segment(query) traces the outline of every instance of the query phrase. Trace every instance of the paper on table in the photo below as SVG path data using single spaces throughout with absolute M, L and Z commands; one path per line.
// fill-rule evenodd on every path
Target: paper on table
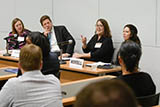
M 87 64 L 85 65 L 91 67 L 93 65 L 98 65 L 96 66 L 102 65 L 100 66 L 107 65 L 113 65 L 110 63 L 98 62 L 94 62 L 96 63 Z
M 4 54 L 8 51 L 5 50 L 0 50 L 0 54 Z M 12 53 L 12 50 L 8 50 L 9 53 Z
M 71 57 L 62 57 L 62 60 L 67 61 L 71 59 Z

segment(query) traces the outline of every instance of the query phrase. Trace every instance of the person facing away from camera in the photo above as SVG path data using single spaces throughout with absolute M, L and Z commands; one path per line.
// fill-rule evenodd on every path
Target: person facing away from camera
M 111 80 L 104 80 L 94 83 L 92 83 L 87 86 L 78 93 L 76 97 L 76 101 L 74 105 L 74 107 L 138 107 L 138 106 L 135 95 L 134 95 L 132 91 L 123 81 L 115 79 Z
M 28 44 L 21 48 L 19 60 L 19 67 L 22 73 L 22 76 L 17 77 L 9 79 L 0 92 L 0 107 L 41 107 L 39 106 L 46 107 L 62 107 L 62 101 L 61 90 L 60 81 L 53 75 L 43 75 L 40 70 L 41 69 L 43 64 L 42 57 L 42 53 L 41 48 L 33 44 Z
M 122 70 L 122 75 L 118 77 L 118 78 L 122 80 L 126 83 L 127 83 L 130 88 L 132 89 L 136 96 L 136 97 L 152 95 L 153 93 L 154 95 L 156 91 L 156 87 L 151 77 L 148 73 L 144 72 L 141 72 L 139 68 L 139 62 L 142 54 L 142 50 L 139 44 L 130 40 L 125 40 L 121 45 L 119 52 L 119 57 L 118 55 L 119 62 L 121 66 Z

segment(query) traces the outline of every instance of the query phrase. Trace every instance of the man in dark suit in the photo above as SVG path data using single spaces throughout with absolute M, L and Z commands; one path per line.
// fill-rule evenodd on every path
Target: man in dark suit
M 53 26 L 52 22 L 49 16 L 45 15 L 40 18 L 40 22 L 44 30 L 44 35 L 48 38 L 50 42 L 51 50 L 53 52 L 59 53 L 61 48 L 63 51 L 63 55 L 61 56 L 70 56 L 72 55 L 74 51 L 75 41 L 73 37 L 71 35 L 67 30 L 65 26 Z M 63 45 L 59 44 L 65 41 L 69 41 L 70 39 L 71 43 L 69 44 Z

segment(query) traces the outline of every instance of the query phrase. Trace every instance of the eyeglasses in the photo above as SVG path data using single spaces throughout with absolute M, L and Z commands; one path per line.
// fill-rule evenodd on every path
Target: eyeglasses
M 103 27 L 103 25 L 99 25 L 97 24 L 94 26 L 99 27 Z

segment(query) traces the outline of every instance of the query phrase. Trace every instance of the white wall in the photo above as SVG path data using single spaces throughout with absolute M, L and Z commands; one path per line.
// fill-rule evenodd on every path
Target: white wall
M 7 36 L 8 36 L 8 34 L 11 30 L 12 29 L 11 26 L 12 20 L 16 17 L 20 18 L 23 22 L 25 27 L 26 28 L 30 30 L 37 31 L 42 31 L 42 27 L 40 25 L 40 21 L 39 21 L 41 16 L 45 14 L 47 14 L 51 16 L 52 18 L 53 2 L 52 0 L 47 0 L 47 2 L 43 0 L 42 1 L 34 0 L 3 0 L 5 1 L 0 1 L 0 11 L 1 15 L 0 22 L 0 49 L 5 49 L 5 41 L 2 39 Z
M 151 75 L 153 79 L 156 84 L 157 88 L 157 91 L 160 92 L 160 78 L 159 80 L 160 76 L 160 56 L 159 58 L 160 52 L 160 48 L 158 47 L 152 47 L 146 46 L 148 47 L 143 46 L 145 47 L 141 47 L 143 48 L 141 61 L 140 63 L 140 67 L 142 70 L 143 71 L 148 72 L 150 75 L 151 73 Z
M 157 11 L 156 9 L 157 17 L 156 16 L 157 21 L 156 19 L 157 29 L 156 28 L 157 37 L 156 42 L 159 47 L 160 45 L 160 1 L 158 0 L 157 0 L 156 5 L 157 3 L 156 7 L 157 5 Z
M 118 47 L 123 40 L 122 35 L 122 31 L 125 24 L 130 23 L 134 24 L 137 26 L 139 33 L 138 35 L 142 41 L 142 45 L 143 53 L 140 64 L 140 68 L 144 71 L 149 72 L 152 76 L 153 79 L 156 84 L 158 92 L 160 90 L 160 86 L 159 82 L 160 70 L 159 66 L 160 56 L 159 58 L 160 52 L 160 11 L 160 1 L 156 0 L 115 0 L 44 0 L 46 1 L 40 0 L 4 0 L 0 2 L 0 11 L 1 15 L 0 26 L 0 49 L 5 49 L 5 43 L 3 39 L 8 33 L 11 29 L 11 22 L 13 18 L 18 17 L 22 19 L 26 27 L 31 30 L 37 30 L 42 31 L 39 21 L 40 17 L 45 14 L 49 15 L 52 19 L 55 25 L 65 25 L 70 32 L 76 40 L 76 47 L 75 52 L 81 52 L 81 46 L 80 35 L 86 35 L 88 40 L 91 38 L 94 33 L 96 20 L 99 18 L 105 18 L 108 22 L 110 26 L 112 32 L 114 44 L 115 47 Z
M 136 25 L 139 31 L 139 36 L 141 40 L 143 45 L 155 46 L 155 36 L 151 36 L 151 35 L 155 35 L 155 31 L 156 31 L 155 27 L 156 27 L 155 19 L 156 15 L 156 0 L 118 0 L 99 0 L 100 2 L 100 12 L 99 10 L 100 15 L 98 16 L 106 18 L 109 21 L 111 28 L 113 36 L 113 38 L 116 42 L 118 41 L 122 41 L 122 30 L 125 24 L 129 24 L 130 23 Z M 145 5 L 142 4 L 146 3 L 145 4 Z
M 54 8 L 53 13 L 53 17 L 55 24 L 65 24 L 69 30 L 76 40 L 76 47 L 75 51 L 77 52 L 81 52 L 81 40 L 80 35 L 84 35 L 85 36 L 89 39 L 92 35 L 93 37 L 94 31 L 95 23 L 98 17 L 98 0 L 54 0 L 54 4 L 53 6 Z

